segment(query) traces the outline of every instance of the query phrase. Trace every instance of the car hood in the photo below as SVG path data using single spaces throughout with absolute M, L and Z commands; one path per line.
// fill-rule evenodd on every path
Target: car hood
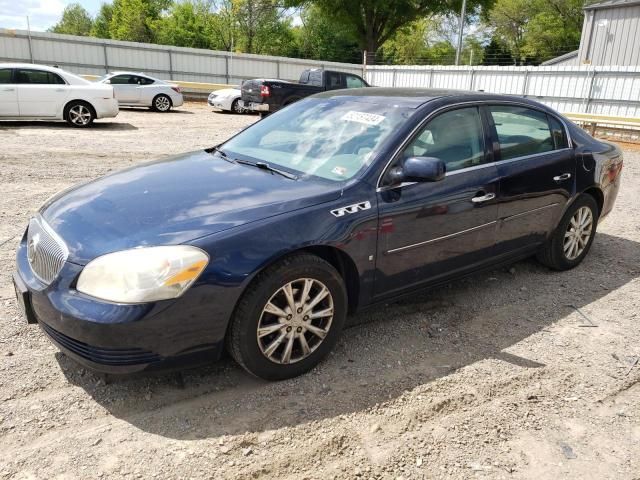
M 341 196 L 341 185 L 309 180 L 293 180 L 254 167 L 232 163 L 203 150 L 128 169 L 73 188 L 59 194 L 44 204 L 39 213 L 65 242 L 69 250 L 69 261 L 83 265 L 96 257 L 110 252 L 142 246 L 177 244 L 276 215 L 332 200 Z

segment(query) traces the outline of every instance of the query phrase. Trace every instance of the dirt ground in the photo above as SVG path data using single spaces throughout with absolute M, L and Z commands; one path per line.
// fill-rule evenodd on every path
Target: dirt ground
M 590 255 L 579 268 L 562 274 L 550 271 L 531 260 L 462 281 L 356 316 L 328 360 L 304 377 L 272 384 L 251 378 L 228 358 L 212 366 L 185 371 L 183 375 L 156 374 L 106 380 L 81 368 L 54 348 L 37 326 L 28 326 L 18 314 L 11 284 L 15 248 L 30 216 L 54 191 L 139 162 L 213 145 L 256 118 L 217 113 L 200 104 L 186 104 L 180 111 L 164 114 L 126 109 L 115 120 L 99 121 L 93 130 L 78 131 L 59 124 L 32 123 L 0 124 L 0 163 L 2 194 L 0 198 L 0 478 L 51 478 L 372 479 L 472 478 L 501 479 L 640 479 L 640 305 L 640 150 L 626 147 L 623 184 L 614 213 L 601 225 Z

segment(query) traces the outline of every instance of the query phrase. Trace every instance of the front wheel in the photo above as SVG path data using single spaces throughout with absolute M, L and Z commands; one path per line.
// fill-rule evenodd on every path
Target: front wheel
M 72 127 L 83 128 L 90 126 L 95 119 L 96 115 L 92 107 L 85 102 L 77 101 L 69 104 L 65 109 L 65 119 Z
M 152 106 L 155 111 L 162 112 L 168 112 L 171 108 L 172 104 L 171 103 L 171 99 L 167 95 L 161 94 L 156 96 L 153 100 Z
M 319 257 L 307 254 L 298 254 L 285 259 L 262 272 L 247 289 L 238 304 L 227 335 L 227 345 L 231 354 L 240 365 L 255 376 L 268 380 L 282 380 L 303 374 L 318 364 L 334 346 L 343 327 L 347 310 L 347 296 L 342 278 L 333 266 Z
M 568 270 L 580 264 L 589 251 L 595 236 L 598 216 L 598 205 L 591 195 L 581 195 L 569 208 L 561 220 L 556 230 L 538 254 L 537 259 L 545 265 L 556 270 Z

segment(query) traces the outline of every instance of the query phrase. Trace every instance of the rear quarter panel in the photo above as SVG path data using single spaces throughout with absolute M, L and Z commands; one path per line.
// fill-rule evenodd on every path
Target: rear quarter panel
M 619 190 L 621 179 L 621 172 L 623 165 L 623 154 L 620 147 L 610 142 L 595 139 L 578 127 L 571 124 L 570 130 L 575 147 L 577 163 L 576 174 L 576 187 L 578 192 L 584 192 L 594 187 L 602 192 L 602 210 L 600 214 L 601 218 L 607 215 L 613 207 Z

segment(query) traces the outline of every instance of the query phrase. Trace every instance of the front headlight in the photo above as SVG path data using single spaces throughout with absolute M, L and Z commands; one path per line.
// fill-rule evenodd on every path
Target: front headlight
M 183 294 L 198 277 L 210 261 L 208 255 L 200 249 L 192 246 L 179 245 L 139 248 L 112 253 L 96 258 L 87 264 L 81 273 L 76 286 L 77 290 L 88 295 L 104 300 L 117 303 L 139 303 L 176 298 Z

